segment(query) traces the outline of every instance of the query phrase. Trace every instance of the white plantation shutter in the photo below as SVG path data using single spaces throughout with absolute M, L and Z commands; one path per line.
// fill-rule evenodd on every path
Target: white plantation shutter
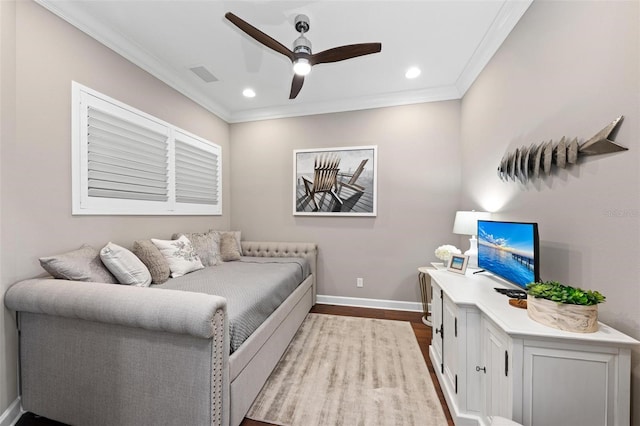
M 158 133 L 139 124 L 121 119 L 103 111 L 88 107 L 88 196 L 92 197 L 160 201 L 168 201 L 168 156 L 167 135 Z
M 152 215 L 157 214 L 206 215 L 221 214 L 221 147 L 216 145 L 74 82 L 72 86 L 73 140 L 72 146 L 73 214 L 117 214 L 130 215 L 139 214 Z
M 219 164 L 220 158 L 218 150 L 206 143 L 177 132 L 175 140 L 175 173 L 176 203 L 185 203 L 219 205 Z

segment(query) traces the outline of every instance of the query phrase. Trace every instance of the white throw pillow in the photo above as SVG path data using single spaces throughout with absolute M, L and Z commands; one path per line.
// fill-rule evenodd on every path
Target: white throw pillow
M 176 240 L 165 240 L 151 239 L 152 243 L 158 248 L 167 261 L 173 278 L 179 277 L 191 272 L 204 268 L 202 263 L 189 239 L 183 235 Z
M 100 257 L 103 263 L 116 278 L 122 284 L 146 287 L 151 284 L 151 275 L 148 269 L 140 259 L 133 253 L 125 248 L 110 242 L 100 251 Z
M 172 235 L 171 240 L 177 240 L 182 234 L 189 239 L 202 263 L 205 267 L 210 266 L 214 266 L 217 264 L 220 257 L 220 237 L 218 233 L 210 231 L 205 233 L 176 233 Z

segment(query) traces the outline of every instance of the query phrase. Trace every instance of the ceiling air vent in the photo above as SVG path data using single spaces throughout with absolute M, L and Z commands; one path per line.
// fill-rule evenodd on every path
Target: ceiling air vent
M 189 69 L 196 75 L 205 82 L 208 83 L 214 82 L 219 80 L 210 72 L 210 71 L 203 66 L 196 66 Z

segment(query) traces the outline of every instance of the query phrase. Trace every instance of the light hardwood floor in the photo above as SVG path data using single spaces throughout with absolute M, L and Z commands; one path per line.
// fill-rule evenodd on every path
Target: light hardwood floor
M 455 426 L 449 412 L 444 396 L 440 387 L 434 370 L 428 355 L 428 348 L 430 344 L 432 336 L 431 328 L 424 325 L 421 320 L 422 314 L 415 312 L 398 311 L 340 306 L 328 305 L 315 305 L 310 312 L 316 313 L 382 319 L 410 321 L 429 371 L 437 393 L 444 410 L 447 421 L 449 426 Z M 245 418 L 240 426 L 269 426 L 272 424 L 252 420 Z

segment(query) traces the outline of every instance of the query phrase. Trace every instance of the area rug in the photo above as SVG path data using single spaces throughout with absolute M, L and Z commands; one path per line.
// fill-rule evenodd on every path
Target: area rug
M 348 317 L 319 314 L 309 314 L 248 413 L 247 418 L 278 425 L 292 426 L 377 425 L 448 425 L 413 331 L 410 322 Z

